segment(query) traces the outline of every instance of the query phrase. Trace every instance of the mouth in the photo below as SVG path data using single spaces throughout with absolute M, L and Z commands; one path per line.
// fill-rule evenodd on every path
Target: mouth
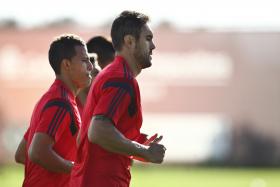
M 89 72 L 87 75 L 89 79 L 92 79 L 92 76 Z
M 96 77 L 98 75 L 99 71 L 97 70 L 91 72 L 92 77 Z

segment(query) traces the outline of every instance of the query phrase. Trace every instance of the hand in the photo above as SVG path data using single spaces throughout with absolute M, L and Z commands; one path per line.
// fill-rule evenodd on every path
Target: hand
M 155 134 L 144 142 L 143 145 L 149 146 L 152 142 L 153 143 L 157 144 L 162 140 L 163 136 L 157 137 L 158 135 L 157 133 Z M 149 162 L 144 158 L 136 156 L 132 156 L 131 158 L 135 160 L 141 161 L 144 162 Z
M 149 144 L 150 147 L 148 148 L 147 153 L 144 157 L 145 159 L 146 160 L 153 163 L 158 163 L 158 164 L 163 162 L 163 159 L 165 155 L 166 147 L 165 149 L 164 145 L 153 142 Z M 160 138 L 159 142 L 161 140 Z
M 151 143 L 158 143 L 162 140 L 163 136 L 157 137 L 159 135 L 157 133 L 155 134 L 144 142 L 143 145 L 149 145 Z
M 163 138 L 162 134 L 161 136 L 154 139 L 151 143 L 159 143 Z

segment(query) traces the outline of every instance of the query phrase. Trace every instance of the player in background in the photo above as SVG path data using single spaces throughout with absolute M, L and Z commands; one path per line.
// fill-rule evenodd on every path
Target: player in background
M 89 53 L 95 53 L 97 56 L 97 61 L 100 68 L 103 69 L 113 61 L 115 57 L 115 50 L 114 50 L 112 42 L 106 39 L 105 37 L 101 36 L 94 36 L 96 37 L 92 37 L 87 43 L 87 48 Z
M 93 37 L 86 43 L 88 51 L 91 54 L 95 54 L 90 58 L 93 65 L 92 76 L 94 81 L 94 79 L 99 71 L 97 67 L 95 65 L 96 60 L 98 64 L 98 66 L 102 69 L 103 69 L 113 61 L 115 56 L 115 51 L 111 42 L 102 36 L 97 36 Z M 89 90 L 90 86 L 86 88 L 85 88 L 78 94 L 77 98 L 77 102 L 79 110 L 82 116 L 82 114 L 83 108 L 85 104 L 86 100 Z

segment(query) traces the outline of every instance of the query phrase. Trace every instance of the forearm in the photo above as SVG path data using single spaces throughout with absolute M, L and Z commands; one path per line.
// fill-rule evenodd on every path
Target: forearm
M 100 140 L 96 142 L 98 144 L 105 149 L 111 152 L 117 153 L 125 155 L 134 156 L 138 156 L 142 157 L 148 149 L 147 146 L 142 145 L 137 142 L 133 141 L 121 136 L 117 133 L 116 134 L 100 138 Z
M 88 131 L 88 137 L 90 142 L 100 145 L 103 148 L 111 152 L 127 155 L 138 156 L 143 157 L 146 153 L 148 151 L 148 147 L 140 144 L 134 141 L 132 141 L 128 139 L 120 132 L 115 127 L 110 120 L 106 119 L 107 118 L 102 119 L 98 118 L 93 118 L 90 127 Z
M 48 170 L 52 172 L 63 173 L 70 173 L 72 168 L 73 164 L 72 162 L 64 159 L 55 152 L 51 149 L 53 148 L 49 148 L 49 149 L 44 151 L 44 152 L 39 153 L 38 157 L 39 158 L 34 160 L 36 164 L 37 164 Z
M 22 164 L 24 165 L 25 163 L 25 158 L 17 158 L 16 161 L 17 163 Z
M 141 144 L 145 144 L 143 143 L 147 141 L 147 136 L 149 135 L 142 133 L 141 132 L 136 141 Z
M 28 154 L 31 161 L 52 172 L 63 173 L 70 173 L 73 165 L 74 164 L 70 161 L 66 160 L 56 153 L 53 149 L 53 143 L 51 143 L 49 138 L 47 134 L 39 133 L 34 135 L 33 140 L 29 149 Z

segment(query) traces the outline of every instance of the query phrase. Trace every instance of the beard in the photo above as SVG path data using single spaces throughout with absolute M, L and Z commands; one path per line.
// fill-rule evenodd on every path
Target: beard
M 137 45 L 135 49 L 135 51 L 134 56 L 137 61 L 138 66 L 142 69 L 144 69 L 150 67 L 152 65 L 150 55 L 149 53 L 144 53 L 142 49 L 141 51 L 141 48 Z

